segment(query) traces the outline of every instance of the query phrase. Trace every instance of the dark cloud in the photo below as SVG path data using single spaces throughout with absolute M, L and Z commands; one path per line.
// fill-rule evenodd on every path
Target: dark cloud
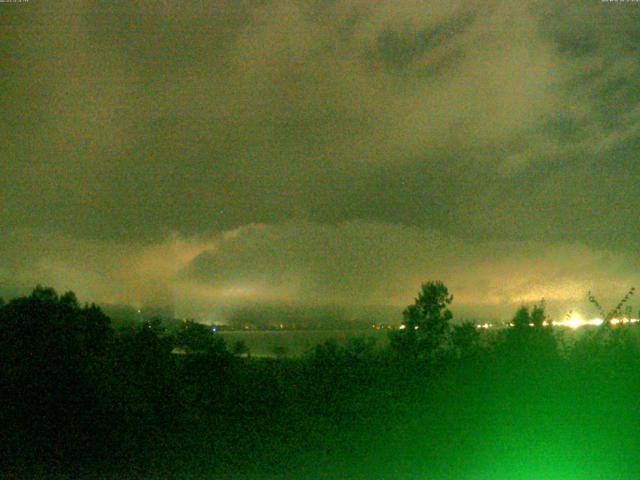
M 374 67 L 378 61 L 395 73 L 406 74 L 408 70 L 414 70 L 413 74 L 424 75 L 441 73 L 443 69 L 456 64 L 457 56 L 462 53 L 460 49 L 452 49 L 451 44 L 471 26 L 475 19 L 475 12 L 466 12 L 447 18 L 437 25 L 417 30 L 412 29 L 400 30 L 395 29 L 385 30 L 380 33 L 371 51 Z M 441 55 L 439 61 L 424 62 L 424 58 L 430 54 L 438 51 L 438 49 L 446 49 L 448 56 Z M 417 64 L 417 68 L 411 68 Z
M 458 287 L 465 305 L 496 312 L 535 294 L 587 290 L 598 276 L 619 287 L 636 279 L 627 267 L 636 264 L 635 242 L 640 232 L 634 213 L 639 192 L 637 154 L 640 138 L 638 35 L 640 12 L 634 5 L 591 2 L 426 2 L 421 0 L 300 2 L 218 0 L 204 4 L 167 1 L 100 4 L 89 1 L 1 5 L 0 27 L 3 74 L 0 83 L 3 159 L 0 165 L 0 224 L 5 234 L 0 272 L 12 288 L 43 280 L 68 285 L 97 299 L 198 305 L 201 312 L 244 291 L 268 301 L 381 304 L 406 303 L 421 280 L 439 277 Z M 592 259 L 611 254 L 612 265 L 593 260 L 581 267 L 566 263 L 577 251 Z M 550 272 L 558 262 L 567 273 L 550 278 L 535 273 L 539 261 Z M 523 272 L 517 286 L 508 280 L 508 268 Z

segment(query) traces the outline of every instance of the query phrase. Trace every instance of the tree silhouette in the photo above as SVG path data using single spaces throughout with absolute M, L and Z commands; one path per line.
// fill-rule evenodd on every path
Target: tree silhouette
M 531 322 L 531 318 L 528 307 L 523 305 L 516 312 L 511 322 L 514 328 L 518 330 L 528 329 Z
M 480 332 L 472 322 L 463 322 L 462 324 L 456 325 L 453 328 L 451 338 L 455 353 L 460 359 L 471 357 L 479 351 L 480 347 Z
M 211 327 L 189 320 L 181 325 L 176 335 L 176 340 L 177 346 L 183 347 L 188 353 L 195 353 L 206 354 L 211 356 L 224 357 L 228 355 L 226 343 L 223 338 L 213 333 Z
M 602 327 L 607 327 L 611 325 L 611 320 L 620 316 L 625 305 L 635 293 L 635 287 L 631 287 L 629 291 L 625 295 L 618 303 L 618 304 L 607 313 L 605 311 L 601 305 L 590 290 L 588 293 L 588 299 L 596 308 L 598 312 L 603 320 Z
M 444 344 L 448 336 L 450 328 L 449 322 L 454 316 L 447 307 L 453 300 L 453 295 L 449 294 L 447 287 L 440 281 L 430 281 L 422 284 L 421 289 L 413 304 L 408 306 L 403 312 L 403 321 L 400 329 L 392 332 L 390 336 L 391 346 L 400 354 L 414 359 L 423 358 L 433 360 L 438 351 Z
M 524 362 L 538 365 L 542 362 L 556 358 L 558 353 L 557 341 L 546 314 L 544 300 L 530 308 L 523 305 L 517 310 L 511 322 L 512 326 L 504 332 L 503 354 L 510 360 L 514 360 L 520 363 Z
M 531 311 L 530 317 L 531 323 L 534 328 L 541 328 L 545 326 L 545 322 L 547 321 L 547 317 L 545 309 L 545 303 L 543 299 L 539 304 L 534 305 Z
M 46 445 L 37 455 L 59 456 L 73 448 L 78 448 L 84 435 L 97 426 L 96 418 L 102 418 L 98 410 L 99 399 L 93 375 L 112 338 L 109 318 L 95 305 L 80 307 L 74 293 L 68 292 L 59 296 L 54 289 L 38 286 L 27 296 L 13 299 L 0 308 L 0 402 L 5 412 L 10 412 L 10 417 L 0 418 L 0 422 L 33 436 L 34 444 Z

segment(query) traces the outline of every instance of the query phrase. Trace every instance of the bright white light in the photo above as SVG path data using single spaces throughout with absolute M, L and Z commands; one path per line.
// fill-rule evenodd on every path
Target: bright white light
M 488 329 L 493 327 L 493 325 L 489 323 L 482 323 L 484 324 L 480 324 L 476 325 L 476 328 L 479 329 Z
M 580 314 L 576 313 L 572 313 L 572 315 L 566 320 L 555 322 L 555 325 L 567 327 L 575 329 L 588 324 L 588 323 Z
M 604 322 L 603 318 L 584 319 L 579 313 L 573 313 L 569 319 L 555 322 L 553 322 L 553 326 L 566 327 L 576 329 L 585 326 L 601 326 Z M 631 323 L 638 323 L 640 319 L 631 319 L 624 317 L 622 318 L 613 318 L 609 320 L 610 325 L 615 325 Z

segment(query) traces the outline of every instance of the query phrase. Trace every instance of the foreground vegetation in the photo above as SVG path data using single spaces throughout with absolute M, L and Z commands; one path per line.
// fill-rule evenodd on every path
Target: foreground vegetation
M 570 346 L 562 347 L 562 333 L 546 325 L 543 304 L 517 311 L 512 327 L 490 337 L 469 324 L 452 326 L 451 296 L 442 283 L 428 282 L 404 313 L 403 329 L 394 332 L 388 347 L 380 348 L 366 338 L 356 338 L 343 345 L 329 340 L 302 358 L 250 359 L 239 346 L 231 350 L 206 327 L 190 321 L 167 333 L 160 321 L 144 323 L 134 329 L 114 332 L 107 317 L 96 306 L 80 306 L 72 292 L 60 296 L 51 289 L 38 287 L 32 294 L 0 305 L 0 444 L 3 474 L 10 478 L 99 478 L 484 479 L 640 478 L 639 445 L 640 344 L 636 325 L 588 329 Z

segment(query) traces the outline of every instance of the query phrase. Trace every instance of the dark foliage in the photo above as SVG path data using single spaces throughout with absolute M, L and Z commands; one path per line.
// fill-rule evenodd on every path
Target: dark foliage
M 449 294 L 447 287 L 440 281 L 424 283 L 414 303 L 406 308 L 403 312 L 402 330 L 393 331 L 390 338 L 392 347 L 402 356 L 412 358 L 416 360 L 420 358 L 431 361 L 435 360 L 445 344 L 450 328 L 449 322 L 454 316 L 447 307 L 453 301 L 453 296 Z
M 415 303 L 405 310 L 404 327 L 386 348 L 368 337 L 354 337 L 343 343 L 329 339 L 301 358 L 287 358 L 286 351 L 274 350 L 275 358 L 249 358 L 246 345 L 236 343 L 229 352 L 223 339 L 209 327 L 190 321 L 168 331 L 159 318 L 116 333 L 97 306 L 80 306 L 72 292 L 60 296 L 52 289 L 37 287 L 31 295 L 0 304 L 0 384 L 2 388 L 0 427 L 1 472 L 12 478 L 45 478 L 59 474 L 74 478 L 416 478 L 554 478 L 588 478 L 573 473 L 589 458 L 589 474 L 601 478 L 638 478 L 636 429 L 640 415 L 634 407 L 640 388 L 640 339 L 635 325 L 608 326 L 582 332 L 574 343 L 560 349 L 556 331 L 548 324 L 543 304 L 517 310 L 512 326 L 491 337 L 470 323 L 449 325 L 451 296 L 442 283 L 425 283 Z M 615 448 L 615 464 L 609 464 L 601 446 Z

